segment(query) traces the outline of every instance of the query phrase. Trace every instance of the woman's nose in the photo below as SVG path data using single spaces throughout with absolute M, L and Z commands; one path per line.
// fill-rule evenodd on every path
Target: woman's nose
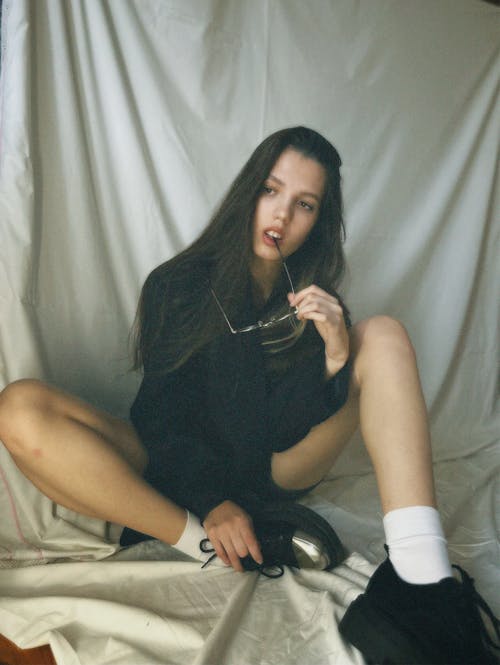
M 280 221 L 284 224 L 288 223 L 290 219 L 291 215 L 289 206 L 283 201 L 278 202 L 275 210 L 275 219 Z

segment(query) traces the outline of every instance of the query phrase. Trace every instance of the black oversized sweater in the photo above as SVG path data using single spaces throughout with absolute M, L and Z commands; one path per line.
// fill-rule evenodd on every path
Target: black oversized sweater
M 212 342 L 209 347 L 194 356 L 178 369 L 168 374 L 145 370 L 143 381 L 130 412 L 131 420 L 149 454 L 149 463 L 144 477 L 162 493 L 193 512 L 202 520 L 210 510 L 228 498 L 247 508 L 257 496 L 265 499 L 266 490 L 269 486 L 271 454 L 287 449 L 305 436 L 313 426 L 325 420 L 343 405 L 347 398 L 349 375 L 349 363 L 327 382 L 324 378 L 325 368 L 324 347 L 312 324 L 308 321 L 309 335 L 317 335 L 319 342 L 307 356 L 295 362 L 286 372 L 270 381 L 258 332 L 233 335 L 228 332 Z

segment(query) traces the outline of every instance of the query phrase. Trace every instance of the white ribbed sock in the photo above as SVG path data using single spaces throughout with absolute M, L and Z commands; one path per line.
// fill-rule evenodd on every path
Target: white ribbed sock
M 201 541 L 207 538 L 207 534 L 199 522 L 195 515 L 186 510 L 187 518 L 187 522 L 183 532 L 177 542 L 172 546 L 193 558 L 204 563 L 213 555 L 213 552 L 209 553 L 204 553 L 200 548 Z M 215 565 L 220 566 L 227 566 L 219 557 L 215 557 L 210 563 L 209 566 Z M 210 543 L 207 545 L 210 547 Z
M 439 514 L 435 508 L 428 506 L 413 506 L 394 510 L 387 513 L 383 519 L 386 541 L 389 548 L 389 558 L 400 579 L 413 584 L 428 584 L 438 582 L 444 578 L 452 576 L 452 570 L 448 556 L 446 540 L 443 531 Z

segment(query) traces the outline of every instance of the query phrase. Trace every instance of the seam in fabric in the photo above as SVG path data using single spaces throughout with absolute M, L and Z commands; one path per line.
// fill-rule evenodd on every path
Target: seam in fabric
M 3 138 L 4 134 L 3 130 L 4 126 L 4 115 L 5 111 L 4 106 L 4 92 L 6 75 L 7 55 L 7 46 L 8 42 L 7 37 L 7 31 L 6 27 L 9 14 L 10 14 L 11 4 L 10 0 L 5 0 L 2 4 L 2 10 L 0 14 L 0 178 L 1 178 L 3 159 Z
M 0 465 L 0 476 L 4 484 L 11 508 L 11 514 L 19 537 L 22 543 L 33 549 L 37 555 L 37 559 L 41 559 L 44 558 L 43 551 L 34 545 L 28 542 L 23 534 L 12 491 L 11 490 L 4 471 L 2 465 Z M 11 554 L 11 558 L 13 558 L 12 553 Z
M 264 132 L 267 106 L 267 102 L 269 70 L 269 60 L 270 38 L 269 33 L 270 11 L 270 4 L 269 0 L 265 0 L 264 26 L 265 36 L 265 62 L 262 93 L 263 96 L 261 109 L 260 136 L 261 141 L 264 137 Z

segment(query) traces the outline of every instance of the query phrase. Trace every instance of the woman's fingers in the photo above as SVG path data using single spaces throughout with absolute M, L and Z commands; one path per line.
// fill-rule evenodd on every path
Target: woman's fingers
M 252 558 L 258 563 L 261 564 L 263 561 L 263 559 L 260 546 L 252 526 L 242 532 L 247 552 L 245 556 L 249 553 Z
M 349 338 L 344 317 L 343 309 L 338 299 L 315 285 L 312 285 L 294 294 L 288 294 L 289 304 L 297 309 L 297 318 L 303 320 L 312 320 L 325 345 L 325 368 L 327 377 L 333 376 L 345 364 L 349 354 Z
M 259 544 L 251 525 L 249 524 L 235 531 L 228 532 L 221 537 L 222 544 L 233 568 L 241 572 L 243 569 L 240 559 L 249 555 L 258 563 L 262 563 L 262 556 Z
M 218 557 L 227 565 L 232 565 L 230 560 L 221 542 L 214 537 L 211 538 L 210 541 Z
M 218 556 L 226 563 L 232 565 L 235 570 L 244 571 L 240 559 L 250 554 L 256 562 L 261 563 L 262 557 L 259 544 L 254 531 L 252 521 L 249 515 L 235 503 L 230 501 L 225 501 L 210 512 L 204 523 L 207 534 Z
M 248 530 L 245 534 L 235 533 L 224 534 L 220 539 L 213 536 L 211 542 L 217 554 L 226 564 L 231 565 L 236 571 L 243 572 L 243 567 L 240 559 L 249 555 L 258 563 L 262 563 L 262 557 L 259 544 L 252 530 Z
M 328 318 L 326 314 L 315 311 L 309 312 L 302 312 L 297 314 L 297 318 L 302 319 L 300 318 L 316 321 L 323 323 L 327 322 Z
M 299 317 L 310 312 L 319 312 L 343 319 L 343 315 L 342 308 L 337 304 L 319 299 L 314 299 L 309 301 L 305 301 L 298 309 L 297 316 Z
M 233 544 L 231 540 L 225 541 L 225 550 L 232 566 L 235 570 L 239 572 L 243 572 L 243 567 L 240 560 L 240 557 Z
M 294 294 L 289 293 L 288 296 L 290 304 L 294 306 L 299 307 L 303 300 L 309 297 L 320 297 L 328 300 L 332 302 L 336 302 L 338 305 L 338 300 L 332 295 L 315 285 L 312 285 Z
M 332 322 L 343 321 L 343 311 L 337 300 L 333 298 L 327 298 L 317 295 L 310 295 L 305 297 L 297 307 L 297 318 L 311 318 L 307 315 L 311 313 L 317 313 L 324 314 L 326 318 L 316 320 L 325 320 L 328 318 L 332 319 Z
M 235 550 L 230 539 L 224 538 L 219 538 L 212 530 L 209 536 L 210 541 L 217 555 L 226 565 L 230 565 L 234 568 L 241 571 L 242 567 L 238 555 Z
M 326 313 L 329 312 L 344 316 L 343 315 L 343 310 L 339 302 L 335 297 L 320 290 L 318 292 L 312 291 L 305 292 L 305 290 L 289 298 L 290 305 L 297 309 L 297 315 L 299 318 L 303 314 L 310 311 L 322 311 Z

